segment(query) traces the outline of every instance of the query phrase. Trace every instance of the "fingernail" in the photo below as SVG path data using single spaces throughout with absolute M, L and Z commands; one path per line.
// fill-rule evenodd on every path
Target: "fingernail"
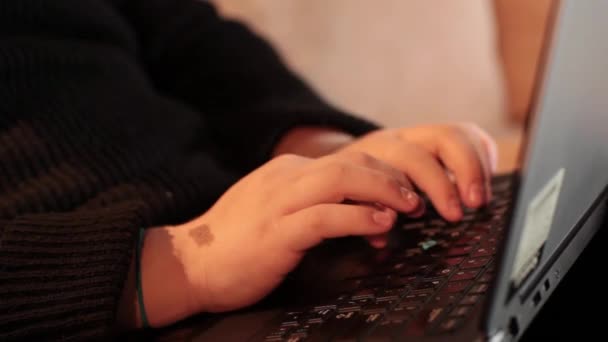
M 491 203 L 491 202 L 493 198 L 492 188 L 490 183 L 487 183 L 486 186 L 486 202 L 487 204 Z
M 455 198 L 450 199 L 448 203 L 450 211 L 456 215 L 460 216 L 461 214 L 462 216 L 462 206 L 460 201 L 458 198 L 454 197 Z
M 385 227 L 391 226 L 393 223 L 393 219 L 392 215 L 388 212 L 384 211 L 376 211 L 373 215 L 373 220 L 377 223 Z
M 426 206 L 424 201 L 420 201 L 420 203 L 416 210 L 411 213 L 408 213 L 408 217 L 409 216 L 413 218 L 418 218 L 422 216 L 426 211 Z
M 400 189 L 402 196 L 406 201 L 410 207 L 410 208 L 414 209 L 418 207 L 419 205 L 420 200 L 418 195 L 412 191 L 406 188 L 402 187 Z
M 469 201 L 474 205 L 481 205 L 484 201 L 484 187 L 483 187 L 481 182 L 477 181 L 471 184 L 469 188 Z
M 381 249 L 387 246 L 387 240 L 385 239 L 376 239 L 372 241 L 371 244 L 374 248 Z

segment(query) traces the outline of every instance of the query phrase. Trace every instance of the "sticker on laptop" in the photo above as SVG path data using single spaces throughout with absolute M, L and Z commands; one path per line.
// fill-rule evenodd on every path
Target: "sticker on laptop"
M 532 200 L 529 205 L 527 211 L 524 226 L 514 264 L 511 279 L 515 287 L 519 287 L 529 274 L 535 269 L 539 262 L 542 249 L 549 236 L 554 216 L 557 206 L 565 174 L 565 169 L 560 169 Z

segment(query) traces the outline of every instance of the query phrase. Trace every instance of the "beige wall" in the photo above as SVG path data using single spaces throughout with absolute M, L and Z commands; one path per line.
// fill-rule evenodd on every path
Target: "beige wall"
M 493 3 L 487 0 L 263 0 L 215 0 L 223 15 L 245 21 L 256 31 L 271 41 L 284 57 L 289 65 L 300 74 L 325 97 L 342 108 L 371 118 L 388 126 L 399 126 L 419 123 L 455 120 L 474 121 L 497 136 L 511 130 L 506 120 L 503 84 L 496 39 Z

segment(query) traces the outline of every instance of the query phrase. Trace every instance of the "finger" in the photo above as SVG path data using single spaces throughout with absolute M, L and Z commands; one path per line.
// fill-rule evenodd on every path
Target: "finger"
M 282 243 L 286 242 L 294 251 L 303 251 L 316 245 L 325 239 L 349 236 L 365 236 L 382 234 L 390 230 L 396 219 L 396 213 L 391 210 L 380 210 L 367 206 L 336 204 L 319 204 L 298 211 L 282 218 L 277 226 L 281 230 L 275 234 L 285 239 Z
M 479 207 L 486 202 L 487 189 L 486 184 L 487 177 L 481 155 L 476 147 L 470 132 L 460 128 L 451 126 L 443 130 L 442 134 L 432 141 L 436 145 L 430 148 L 435 151 L 438 157 L 449 170 L 454 174 L 461 198 L 468 207 L 475 208 Z
M 359 202 L 377 203 L 401 212 L 407 213 L 417 210 L 421 201 L 417 194 L 403 185 L 399 180 L 385 172 L 334 159 L 329 162 L 318 162 L 316 166 L 305 171 L 300 178 L 288 185 L 288 189 L 282 193 L 279 201 L 284 207 L 286 213 L 292 212 L 318 204 L 327 203 L 341 203 L 347 200 Z
M 491 201 L 492 194 L 491 183 L 492 175 L 496 172 L 498 163 L 498 148 L 494 139 L 487 133 L 478 126 L 473 124 L 467 124 L 463 127 L 469 131 L 473 142 L 484 165 L 484 172 L 486 179 L 486 202 Z
M 347 162 L 352 162 L 358 165 L 363 166 L 383 172 L 384 172 L 394 177 L 407 189 L 413 190 L 413 187 L 411 183 L 404 173 L 391 165 L 380 160 L 368 154 L 359 152 L 346 152 L 336 155 L 340 158 L 344 158 L 343 160 Z
M 388 234 L 384 233 L 384 234 L 375 235 L 366 237 L 371 246 L 375 248 L 380 249 L 385 248 L 388 243 Z
M 443 217 L 451 221 L 456 221 L 462 218 L 462 209 L 459 195 L 453 183 L 449 180 L 448 176 L 443 167 L 435 157 L 427 150 L 419 145 L 403 142 L 391 146 L 392 151 L 389 155 L 389 162 L 405 172 L 408 177 L 424 192 L 426 193 L 433 204 Z

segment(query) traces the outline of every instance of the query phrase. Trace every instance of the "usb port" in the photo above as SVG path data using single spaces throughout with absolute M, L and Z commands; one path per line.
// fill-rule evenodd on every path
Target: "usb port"
M 533 298 L 533 300 L 534 306 L 538 306 L 538 305 L 542 299 L 541 294 L 539 290 L 538 292 L 536 292 Z

